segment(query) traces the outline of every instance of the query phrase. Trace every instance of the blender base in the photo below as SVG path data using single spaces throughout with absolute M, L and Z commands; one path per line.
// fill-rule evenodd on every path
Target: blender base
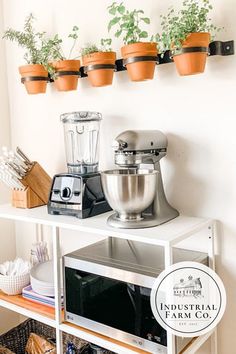
M 52 215 L 64 215 L 73 216 L 82 219 L 98 215 L 111 210 L 111 209 L 104 196 L 101 184 L 101 178 L 100 173 L 96 173 L 84 175 L 64 173 L 65 174 L 59 174 L 54 176 L 48 203 L 48 213 Z
M 165 223 L 179 216 L 179 214 L 177 210 L 173 209 L 171 215 L 161 216 L 156 216 L 150 215 L 151 216 L 143 215 L 142 216 L 142 220 L 136 220 L 138 221 L 133 220 L 129 220 L 125 221 L 121 220 L 117 215 L 117 213 L 112 214 L 107 220 L 107 224 L 112 227 L 116 228 L 131 229 L 138 229 L 154 227 Z

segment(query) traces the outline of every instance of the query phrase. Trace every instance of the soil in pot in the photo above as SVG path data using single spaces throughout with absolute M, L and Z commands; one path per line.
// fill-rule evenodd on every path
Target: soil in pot
M 56 88 L 59 91 L 67 91 L 76 90 L 77 88 L 78 82 L 78 78 L 79 78 L 78 74 L 74 74 L 72 75 L 68 75 L 56 76 L 55 80 L 54 80 Z M 62 61 L 57 61 L 52 63 L 52 65 L 56 72 L 67 71 L 78 72 L 80 68 L 80 60 L 60 60 Z
M 208 53 L 206 52 L 195 52 L 191 53 L 185 53 L 177 55 L 174 55 L 173 59 L 175 63 L 179 75 L 183 76 L 199 74 L 204 72 Z M 198 47 L 208 47 L 210 42 L 210 34 L 208 33 L 198 32 L 200 33 L 192 33 L 188 35 L 186 39 L 183 43 L 183 48 Z
M 135 81 L 142 81 L 149 80 L 153 79 L 156 63 L 156 61 L 143 61 L 131 63 L 126 65 L 127 70 L 130 80 Z M 126 59 L 134 57 L 146 56 L 150 56 L 157 57 L 158 52 L 157 49 L 157 43 L 151 42 L 137 42 L 139 43 L 130 44 L 122 47 L 121 52 L 123 59 Z
M 19 68 L 20 75 L 21 73 L 22 78 L 39 77 L 43 77 L 47 78 L 48 77 L 48 73 L 45 69 L 43 65 L 39 64 L 31 64 L 27 65 L 21 66 Z M 28 81 L 28 80 L 24 82 L 24 84 L 28 94 L 35 94 L 44 93 L 46 92 L 47 84 L 47 80 Z
M 103 68 L 91 70 L 90 69 L 89 67 L 87 73 L 89 81 L 93 87 L 99 87 L 111 85 L 113 81 L 114 69 L 115 68 L 107 68 L 101 69 Z M 115 65 L 116 57 L 116 53 L 114 52 L 95 52 L 82 57 L 83 63 L 85 67 L 97 65 Z

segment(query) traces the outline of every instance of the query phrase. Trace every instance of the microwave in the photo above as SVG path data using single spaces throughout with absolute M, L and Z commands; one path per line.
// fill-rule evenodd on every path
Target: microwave
M 163 247 L 128 240 L 109 237 L 109 238 L 63 256 L 64 284 L 64 292 L 65 320 L 104 335 L 153 353 L 167 354 L 167 333 L 155 319 L 152 312 L 150 302 L 150 293 L 155 280 L 164 269 L 164 254 Z M 194 261 L 208 264 L 207 254 L 195 251 L 174 248 L 173 253 L 174 264 L 181 261 Z M 183 348 L 190 339 L 184 339 L 176 337 L 177 353 Z

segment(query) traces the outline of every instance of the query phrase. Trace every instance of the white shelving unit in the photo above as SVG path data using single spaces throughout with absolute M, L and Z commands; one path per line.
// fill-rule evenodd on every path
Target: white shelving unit
M 75 326 L 63 321 L 60 303 L 60 294 L 59 290 L 61 286 L 60 281 L 61 269 L 61 265 L 60 229 L 73 230 L 79 232 L 85 232 L 92 233 L 109 237 L 109 236 L 147 243 L 162 246 L 164 249 L 166 267 L 172 264 L 172 248 L 182 241 L 197 233 L 202 230 L 206 238 L 206 245 L 208 250 L 209 262 L 209 266 L 215 270 L 214 249 L 214 240 L 216 236 L 215 220 L 184 216 L 182 215 L 167 223 L 157 227 L 142 229 L 115 229 L 108 226 L 106 221 L 110 213 L 106 213 L 98 216 L 82 220 L 71 217 L 63 216 L 54 216 L 48 215 L 46 206 L 33 209 L 18 209 L 14 208 L 9 205 L 0 205 L 0 217 L 1 218 L 50 226 L 52 230 L 54 272 L 55 278 L 55 318 L 53 318 L 38 312 L 13 303 L 5 298 L 0 298 L 0 306 L 49 325 L 56 329 L 57 349 L 57 354 L 63 354 L 62 345 L 62 332 L 69 333 L 120 354 L 125 354 L 148 353 L 146 352 L 88 330 L 81 327 Z M 196 339 L 184 350 L 183 354 L 194 354 L 199 347 L 211 336 L 211 354 L 217 354 L 216 330 Z M 176 354 L 175 336 L 167 334 L 168 349 L 167 350 L 168 354 Z

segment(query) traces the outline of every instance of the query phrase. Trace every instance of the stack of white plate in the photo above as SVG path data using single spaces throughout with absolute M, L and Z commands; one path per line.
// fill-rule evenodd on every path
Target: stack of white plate
M 46 262 L 40 263 L 36 265 L 31 269 L 30 276 L 31 286 L 34 292 L 35 292 L 41 295 L 46 296 L 52 297 L 55 295 L 54 292 L 54 280 L 53 263 L 52 261 L 48 261 Z

